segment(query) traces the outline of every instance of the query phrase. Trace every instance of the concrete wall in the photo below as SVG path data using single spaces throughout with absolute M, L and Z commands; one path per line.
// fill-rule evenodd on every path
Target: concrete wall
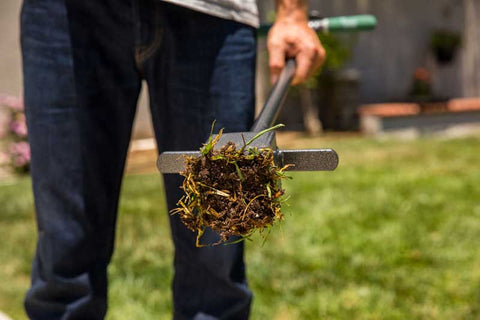
M 471 111 L 469 112 L 451 112 L 413 115 L 408 116 L 382 117 L 371 115 L 362 117 L 361 122 L 362 132 L 372 135 L 381 136 L 393 136 L 405 138 L 415 138 L 426 135 L 437 135 L 450 137 L 470 135 L 471 134 L 478 134 L 480 129 L 480 111 Z

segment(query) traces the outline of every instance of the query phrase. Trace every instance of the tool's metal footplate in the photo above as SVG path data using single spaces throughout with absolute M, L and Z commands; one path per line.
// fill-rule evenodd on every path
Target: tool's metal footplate
M 287 169 L 291 171 L 333 171 L 338 165 L 338 154 L 332 149 L 307 149 L 303 150 L 275 150 L 275 164 L 280 167 L 282 167 L 288 164 L 293 164 L 293 166 Z M 177 173 L 185 170 L 185 165 L 184 156 L 200 156 L 200 151 L 172 151 L 160 154 L 157 164 L 159 170 L 163 173 Z

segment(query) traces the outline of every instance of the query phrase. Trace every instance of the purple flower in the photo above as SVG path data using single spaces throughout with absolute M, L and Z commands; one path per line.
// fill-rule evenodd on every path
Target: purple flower
M 0 94 L 0 106 L 8 107 L 10 111 L 10 120 L 9 125 L 0 127 L 0 137 L 4 135 L 9 135 L 14 141 L 21 140 L 26 140 L 26 138 L 28 133 L 24 111 L 24 107 L 22 98 L 20 98 L 4 94 Z M 0 165 L 10 164 L 12 166 L 19 172 L 27 172 L 29 167 L 31 157 L 29 144 L 25 141 L 11 142 L 8 146 L 7 152 L 3 154 L 0 153 Z M 6 124 L 5 121 L 2 122 Z
M 23 166 L 29 163 L 31 157 L 29 144 L 26 142 L 18 142 L 16 143 L 12 143 L 9 148 L 9 153 L 10 153 L 13 160 L 14 165 L 18 167 Z
M 13 133 L 19 137 L 26 137 L 28 133 L 27 128 L 25 121 L 17 120 L 13 120 L 10 125 L 10 129 Z
M 30 160 L 25 157 L 20 155 L 13 158 L 13 166 L 18 168 L 23 167 L 26 165 L 28 165 L 29 161 Z

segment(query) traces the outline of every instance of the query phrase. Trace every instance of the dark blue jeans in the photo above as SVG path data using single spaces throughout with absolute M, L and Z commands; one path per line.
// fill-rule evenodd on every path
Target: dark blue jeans
M 219 127 L 224 127 L 230 131 L 244 131 L 252 124 L 254 102 L 255 30 L 247 26 L 152 0 L 24 0 L 21 18 L 26 110 L 32 154 L 31 165 L 38 232 L 38 242 L 32 270 L 32 284 L 25 300 L 26 312 L 31 319 L 83 319 L 103 319 L 107 308 L 107 266 L 112 256 L 118 200 L 125 160 L 142 79 L 148 82 L 151 110 L 159 151 L 197 149 L 207 138 L 211 124 L 215 118 Z M 173 285 L 174 319 L 247 319 L 252 296 L 246 284 L 242 244 L 195 249 L 195 236 L 174 215 L 170 220 L 175 252 L 175 274 Z M 181 195 L 179 175 L 166 175 L 164 179 L 169 210 Z M 219 236 L 209 231 L 202 240 L 206 242 L 216 242 Z

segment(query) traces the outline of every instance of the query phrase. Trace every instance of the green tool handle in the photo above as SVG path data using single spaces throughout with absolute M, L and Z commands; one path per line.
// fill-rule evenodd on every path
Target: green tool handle
M 329 32 L 342 32 L 361 31 L 365 31 L 372 30 L 376 27 L 377 21 L 374 15 L 357 15 L 355 16 L 347 16 L 333 17 L 324 19 L 324 26 L 322 31 Z M 311 27 L 314 29 L 316 27 Z
M 310 20 L 308 24 L 314 30 L 320 32 L 346 32 L 365 31 L 372 30 L 376 27 L 377 23 L 375 16 L 371 15 L 354 15 L 352 16 L 344 16 Z M 267 25 L 262 25 L 258 30 L 258 35 L 265 35 L 269 32 L 267 31 L 272 27 L 272 24 Z

